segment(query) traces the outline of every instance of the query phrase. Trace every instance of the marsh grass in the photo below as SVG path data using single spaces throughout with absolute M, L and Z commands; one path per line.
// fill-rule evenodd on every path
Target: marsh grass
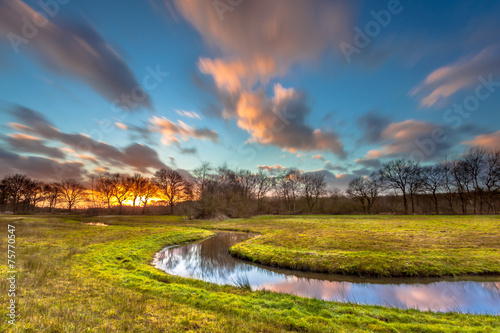
M 155 253 L 165 246 L 197 240 L 212 235 L 210 231 L 194 228 L 199 226 L 176 217 L 118 218 L 106 218 L 107 228 L 85 225 L 80 222 L 92 222 L 92 218 L 87 219 L 55 217 L 16 221 L 17 235 L 19 269 L 17 298 L 19 318 L 16 326 L 12 329 L 4 319 L 0 325 L 0 331 L 27 332 L 244 332 L 288 332 L 292 331 L 315 332 L 495 332 L 500 326 L 500 317 L 425 312 L 329 302 L 264 291 L 250 291 L 245 288 L 218 285 L 168 275 L 149 265 Z M 258 224 L 270 229 L 274 228 L 272 218 Z M 222 222 L 237 227 L 245 221 Z M 267 232 L 250 224 L 245 227 L 255 231 Z M 6 279 L 0 279 L 0 287 L 6 290 Z M 7 222 L 0 218 L 0 225 L 5 231 Z M 6 238 L 1 237 L 1 245 L 5 250 Z M 6 310 L 2 305 L 0 315 L 5 318 Z M 2 275 L 6 273 L 6 267 L 1 265 Z M 1 300 L 5 305 L 6 295 L 2 294 Z M 211 224 L 204 227 L 225 227 Z
M 252 290 L 251 287 L 248 277 L 246 274 L 242 274 L 244 275 L 238 275 L 234 282 L 233 283 L 238 287 L 245 290 L 250 291 Z

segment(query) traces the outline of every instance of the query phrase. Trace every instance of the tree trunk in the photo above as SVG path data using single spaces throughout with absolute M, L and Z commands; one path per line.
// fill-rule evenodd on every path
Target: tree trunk
M 405 213 L 405 215 L 408 215 L 408 210 L 407 197 L 405 192 L 403 190 L 403 201 Z
M 439 215 L 438 202 L 438 201 L 435 191 L 433 191 L 433 196 L 435 208 L 435 211 L 436 215 Z
M 415 214 L 414 198 L 414 194 L 412 192 L 410 195 L 411 206 L 412 210 L 412 214 Z

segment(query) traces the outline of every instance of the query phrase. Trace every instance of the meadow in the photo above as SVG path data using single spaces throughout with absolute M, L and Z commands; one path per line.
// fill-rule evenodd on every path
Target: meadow
M 346 274 L 388 276 L 436 276 L 466 274 L 498 274 L 500 270 L 500 220 L 496 217 L 399 217 L 355 216 L 333 217 L 311 216 L 269 216 L 221 221 L 191 221 L 178 217 L 163 216 L 81 217 L 76 216 L 0 217 L 0 223 L 5 236 L 0 238 L 1 246 L 6 252 L 8 223 L 16 226 L 18 293 L 16 297 L 19 317 L 14 328 L 2 319 L 0 330 L 16 332 L 114 332 L 118 331 L 147 332 L 183 331 L 198 332 L 490 332 L 500 331 L 500 316 L 470 315 L 455 313 L 438 313 L 323 301 L 263 291 L 253 291 L 243 288 L 216 285 L 200 281 L 171 276 L 151 266 L 153 255 L 165 246 L 193 241 L 211 235 L 213 230 L 220 229 L 258 232 L 260 236 L 231 248 L 235 255 L 271 265 L 300 269 L 341 272 Z M 7 290 L 7 280 L 0 279 L 0 289 Z M 6 306 L 1 306 L 0 313 L 6 319 Z M 7 267 L 2 264 L 2 276 L 6 275 Z M 103 222 L 108 226 L 84 224 Z M 6 304 L 6 295 L 2 293 L 2 304 Z
M 231 250 L 232 254 L 241 258 L 267 265 L 285 268 L 370 277 L 433 277 L 500 274 L 500 218 L 496 216 L 370 216 L 315 217 L 292 217 L 258 217 L 253 219 L 240 221 L 229 220 L 225 223 L 218 223 L 214 227 L 223 229 L 246 230 L 262 233 L 262 236 L 234 246 Z

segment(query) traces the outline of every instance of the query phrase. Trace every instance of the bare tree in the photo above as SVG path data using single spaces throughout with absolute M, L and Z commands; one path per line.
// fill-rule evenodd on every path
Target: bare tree
M 122 174 L 117 173 L 112 175 L 111 175 L 110 179 L 112 187 L 112 194 L 119 206 L 119 214 L 122 214 L 123 203 L 127 198 L 131 186 L 129 177 Z
M 483 174 L 486 168 L 487 151 L 479 147 L 474 147 L 469 150 L 463 157 L 464 166 L 466 171 L 468 174 L 468 178 L 470 181 L 471 189 L 470 193 L 473 203 L 473 213 L 476 214 L 478 209 L 477 205 L 480 205 L 479 209 L 479 213 L 482 213 L 482 208 L 484 188 L 483 189 L 482 178 Z
M 85 188 L 79 183 L 73 179 L 67 179 L 69 180 L 62 181 L 59 185 L 59 190 L 61 194 L 61 199 L 65 202 L 67 206 L 68 212 L 71 212 L 72 208 L 77 204 L 82 201 L 85 197 Z
M 446 170 L 443 164 L 439 163 L 432 166 L 426 166 L 422 167 L 421 172 L 421 178 L 423 186 L 425 190 L 430 192 L 434 208 L 436 214 L 439 214 L 438 197 L 438 193 L 442 191 L 446 185 Z
M 319 197 L 325 194 L 326 190 L 326 183 L 323 174 L 307 173 L 302 175 L 300 179 L 302 183 L 305 198 L 310 212 L 312 212 L 313 208 L 317 204 Z
M 282 197 L 289 211 L 295 211 L 296 207 L 296 201 L 300 191 L 301 182 L 300 181 L 301 175 L 299 170 L 295 169 L 289 169 L 280 175 L 276 177 L 276 181 L 274 185 L 278 194 Z
M 145 214 L 146 207 L 151 199 L 152 198 L 157 194 L 158 189 L 156 185 L 148 178 L 145 178 L 146 181 L 139 186 L 139 197 L 142 204 L 142 210 L 141 214 Z
M 150 180 L 137 173 L 130 177 L 129 176 L 128 182 L 130 186 L 130 192 L 133 203 L 133 208 L 132 212 L 135 212 L 136 202 L 145 191 L 146 189 L 146 185 L 148 185 L 149 181 Z
M 212 176 L 213 168 L 209 162 L 203 161 L 199 167 L 193 170 L 194 179 L 195 179 L 194 185 L 194 189 L 195 193 L 198 198 L 203 194 L 208 184 L 213 178 L 213 174 Z
M 194 189 L 195 197 L 197 200 L 196 205 L 197 217 L 204 218 L 213 217 L 220 213 L 224 213 L 224 207 L 227 200 L 225 196 L 224 181 L 220 178 L 224 177 L 216 173 L 213 167 L 207 162 L 202 162 L 202 164 L 197 168 L 193 170 L 194 180 Z M 218 171 L 222 170 L 220 167 Z
M 61 193 L 60 192 L 60 188 L 57 184 L 53 183 L 51 184 L 45 184 L 43 189 L 44 195 L 49 205 L 49 211 L 51 214 L 53 210 L 56 206 Z
M 253 173 L 248 170 L 241 170 L 237 172 L 236 173 L 237 178 L 236 179 L 241 189 L 242 194 L 244 198 L 247 202 L 254 198 L 255 191 L 257 182 L 257 177 Z
M 411 160 L 403 159 L 397 159 L 383 164 L 382 168 L 379 171 L 380 180 L 384 186 L 391 189 L 395 189 L 400 191 L 402 195 L 405 214 L 408 214 L 408 210 L 407 195 L 409 194 L 413 195 L 415 188 L 410 188 L 415 180 L 415 176 L 418 171 L 419 163 Z
M 170 213 L 174 215 L 174 207 L 180 202 L 189 199 L 192 195 L 192 188 L 190 183 L 177 171 L 170 169 L 160 169 L 154 174 L 153 181 L 162 193 L 166 197 L 170 207 Z
M 107 205 L 108 211 L 109 213 L 111 210 L 111 199 L 113 198 L 114 192 L 114 185 L 110 174 L 106 173 L 105 174 L 101 174 L 97 180 L 96 185 L 96 190 L 98 191 L 105 201 Z
M 346 191 L 347 195 L 352 198 L 360 202 L 363 208 L 365 214 L 371 214 L 371 208 L 375 202 L 379 194 L 378 185 L 375 174 L 372 174 L 371 177 L 358 177 L 354 179 L 350 182 Z
M 471 181 L 469 172 L 468 171 L 468 167 L 463 160 L 454 160 L 452 168 L 453 177 L 455 188 L 461 203 L 462 214 L 467 214 L 467 204 L 469 200 L 470 196 L 470 185 Z
M 423 190 L 424 192 L 424 186 L 422 176 L 422 171 L 420 165 L 417 164 L 412 168 L 408 183 L 408 192 L 410 196 L 411 207 L 412 209 L 412 214 L 415 214 L 415 198 L 417 194 L 422 192 Z
M 265 173 L 260 173 L 256 175 L 255 176 L 255 194 L 257 201 L 257 212 L 260 212 L 262 208 L 262 203 L 264 199 L 267 194 L 271 189 L 272 186 L 269 175 Z
M 483 198 L 487 205 L 490 213 L 496 213 L 495 205 L 495 198 L 498 197 L 500 190 L 500 151 L 497 151 L 488 153 L 485 163 L 485 169 L 481 176 L 481 181 L 485 189 L 485 194 Z
M 454 204 L 456 197 L 456 193 L 454 181 L 453 176 L 453 163 L 449 161 L 445 160 L 440 163 L 442 167 L 443 171 L 444 179 L 444 185 L 443 183 L 444 192 L 443 194 L 448 203 L 449 208 L 451 213 L 454 214 Z
M 4 190 L 12 207 L 12 211 L 15 213 L 18 212 L 19 204 L 24 195 L 24 191 L 25 185 L 30 179 L 26 176 L 21 174 L 14 174 L 16 175 L 6 177 L 1 181 L 4 186 Z
M 6 211 L 7 207 L 8 200 L 8 196 L 6 188 L 6 185 L 2 182 L 0 182 L 0 212 L 4 213 Z
M 35 208 L 39 202 L 43 199 L 43 189 L 44 183 L 36 180 L 29 179 L 25 182 L 23 190 L 27 211 L 35 212 Z

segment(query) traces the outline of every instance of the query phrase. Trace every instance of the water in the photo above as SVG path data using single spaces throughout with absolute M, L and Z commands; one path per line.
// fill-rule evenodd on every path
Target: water
M 198 279 L 222 285 L 226 284 L 239 286 L 249 284 L 252 290 L 266 290 L 331 301 L 354 302 L 362 304 L 380 305 L 401 308 L 410 308 L 446 312 L 457 312 L 500 315 L 500 278 L 475 278 L 467 277 L 467 280 L 449 279 L 385 278 L 355 278 L 338 275 L 295 271 L 258 265 L 234 258 L 227 251 L 233 245 L 254 236 L 247 233 L 221 232 L 205 240 L 178 247 L 165 248 L 155 256 L 154 265 L 170 274 L 190 278 Z

